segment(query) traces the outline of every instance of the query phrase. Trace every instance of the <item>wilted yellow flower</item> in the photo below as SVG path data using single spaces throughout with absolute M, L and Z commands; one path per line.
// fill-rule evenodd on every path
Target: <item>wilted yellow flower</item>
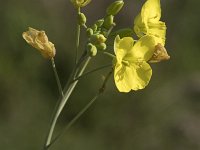
M 54 57 L 56 53 L 56 48 L 55 50 L 54 44 L 49 41 L 47 36 L 46 35 L 44 31 L 39 31 L 30 27 L 29 26 L 29 30 L 25 32 L 24 31 L 22 35 L 23 37 L 26 41 L 29 44 L 41 52 L 42 55 L 46 58 L 52 58 Z
M 155 50 L 156 42 L 156 40 L 154 36 L 146 35 L 141 38 L 136 42 L 134 42 L 133 38 L 129 37 L 125 37 L 121 39 L 118 35 L 115 39 L 114 46 L 114 50 L 116 57 L 114 73 L 114 77 L 115 83 L 117 87 L 120 92 L 128 92 L 131 90 L 137 90 L 145 88 L 148 84 L 152 75 L 152 70 L 150 66 L 147 62 L 151 59 Z
M 163 46 L 159 43 L 155 46 L 155 50 L 153 54 L 153 55 L 149 61 L 151 63 L 156 63 L 161 61 L 170 59 L 170 57 L 167 52 L 167 51 L 164 46 Z
M 71 0 L 72 4 L 76 7 L 81 8 L 79 7 L 84 7 L 85 6 L 91 2 L 91 0 Z
M 160 21 L 161 15 L 161 11 L 160 0 L 147 0 L 143 6 L 141 11 L 137 17 L 135 18 L 134 23 L 134 30 L 136 33 L 138 37 L 142 37 L 142 36 L 147 34 L 148 35 L 154 35 L 156 38 L 157 36 L 157 42 L 162 44 L 164 47 L 165 43 L 166 31 L 166 26 L 164 22 Z

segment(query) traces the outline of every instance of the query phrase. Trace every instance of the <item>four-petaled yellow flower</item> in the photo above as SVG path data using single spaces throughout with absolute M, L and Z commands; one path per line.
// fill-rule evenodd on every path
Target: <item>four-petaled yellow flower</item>
M 44 31 L 39 31 L 35 29 L 29 27 L 29 30 L 23 33 L 22 35 L 25 40 L 26 40 L 26 42 L 41 52 L 42 55 L 46 58 L 52 58 L 54 57 L 56 53 L 56 48 L 55 50 L 54 44 L 49 41 L 47 36 L 46 35 Z
M 143 6 L 141 11 L 137 17 L 135 18 L 134 23 L 134 30 L 136 33 L 138 37 L 142 37 L 144 35 L 152 35 L 156 37 L 157 43 L 159 43 L 163 45 L 163 46 L 165 45 L 166 27 L 165 23 L 161 21 L 160 22 L 161 15 L 161 11 L 160 0 L 147 0 Z
M 116 60 L 114 66 L 115 66 L 114 71 L 114 77 L 115 83 L 117 87 L 120 92 L 128 92 L 131 90 L 137 90 L 145 88 L 148 84 L 152 75 L 152 70 L 150 66 L 147 62 L 151 59 L 154 53 L 156 44 L 156 40 L 154 36 L 148 35 L 141 37 L 137 42 L 134 42 L 133 38 L 129 37 L 125 37 L 121 39 L 118 35 L 115 39 L 114 46 L 114 51 L 116 56 Z

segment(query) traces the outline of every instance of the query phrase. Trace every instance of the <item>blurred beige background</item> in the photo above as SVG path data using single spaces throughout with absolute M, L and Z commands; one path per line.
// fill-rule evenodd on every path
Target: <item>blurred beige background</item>
M 168 28 L 167 35 L 166 47 L 171 57 L 170 61 L 160 63 L 152 65 L 153 69 L 153 76 L 148 87 L 143 90 L 126 94 L 118 92 L 111 77 L 105 93 L 82 117 L 71 129 L 70 131 L 52 146 L 51 150 L 154 150 L 196 150 L 200 149 L 200 42 L 199 13 L 200 0 L 162 0 L 162 20 L 166 22 Z M 0 25 L 1 29 L 0 42 L 0 150 L 39 150 L 43 146 L 44 140 L 49 124 L 50 118 L 59 95 L 50 62 L 42 58 L 37 51 L 25 43 L 21 35 L 30 26 L 39 29 L 45 30 L 49 38 L 55 45 L 57 50 L 57 54 L 55 59 L 62 84 L 66 82 L 73 65 L 74 60 L 75 38 L 75 11 L 69 0 L 9 0 L 0 2 Z M 94 96 L 101 84 L 103 75 L 109 71 L 105 69 L 88 77 L 81 80 L 58 122 L 57 128 L 57 132 L 64 127 L 83 106 Z M 117 28 L 128 27 L 132 27 L 134 18 L 139 12 L 144 0 L 124 0 L 125 6 L 121 12 L 116 18 Z M 91 25 L 96 20 L 104 16 L 106 8 L 112 1 L 92 0 L 92 3 L 82 10 L 88 17 L 88 25 Z M 98 56 L 97 59 L 90 64 L 89 69 L 108 63 L 111 59 Z M 81 45 L 84 46 L 85 38 L 85 32 L 82 32 L 82 40 Z

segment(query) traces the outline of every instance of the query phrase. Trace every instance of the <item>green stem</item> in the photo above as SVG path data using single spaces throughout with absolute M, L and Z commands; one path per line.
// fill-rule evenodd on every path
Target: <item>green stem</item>
M 82 116 L 99 97 L 101 95 L 102 95 L 105 90 L 106 86 L 106 84 L 108 81 L 108 80 L 110 77 L 113 71 L 112 69 L 107 75 L 100 89 L 99 90 L 99 91 L 89 102 L 74 118 L 70 121 L 63 131 L 58 134 L 52 141 L 48 146 L 47 144 L 47 148 L 51 148 L 49 147 L 58 140 L 58 138 L 62 136 L 65 132 L 66 131 Z
M 70 85 L 68 89 L 64 95 L 64 96 L 60 102 L 60 103 L 52 121 L 48 135 L 45 143 L 44 150 L 48 150 L 48 146 L 51 142 L 52 137 L 54 130 L 56 124 L 59 116 L 70 96 L 78 82 L 78 80 L 74 82 L 70 84 Z M 78 74 L 78 77 L 82 75 L 88 64 L 91 59 L 91 57 L 88 57 L 84 64 L 80 70 Z
M 77 27 L 76 40 L 76 49 L 75 60 L 75 64 L 77 64 L 78 57 L 78 53 L 80 42 L 80 24 L 78 23 L 78 19 L 77 22 Z M 81 7 L 77 8 L 77 15 L 80 13 L 80 8 Z M 78 18 L 79 17 L 77 17 L 77 18 Z
M 115 25 L 112 25 L 108 31 L 106 36 L 108 39 L 108 37 L 112 31 Z
M 56 80 L 59 91 L 61 96 L 64 97 L 64 96 L 61 84 L 57 71 L 55 63 L 54 58 L 51 58 L 52 67 L 53 69 Z
M 72 70 L 72 71 L 66 84 L 63 90 L 64 92 L 64 93 L 68 90 L 69 86 L 74 79 L 76 77 L 80 66 L 87 57 L 88 57 L 86 52 L 84 52 L 78 62 Z
M 105 65 L 97 68 L 93 70 L 87 72 L 80 76 L 76 78 L 71 82 L 73 82 L 77 80 L 79 80 L 88 75 L 97 71 L 101 70 L 105 68 L 110 67 L 113 65 L 111 64 L 107 65 Z
M 117 57 L 115 55 L 108 52 L 101 52 L 104 54 L 110 57 L 115 58 Z

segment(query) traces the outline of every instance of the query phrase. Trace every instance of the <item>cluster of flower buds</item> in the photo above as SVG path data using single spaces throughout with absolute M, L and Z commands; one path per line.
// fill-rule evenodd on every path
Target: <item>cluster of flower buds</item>
M 114 19 L 114 15 L 116 15 L 122 8 L 124 4 L 123 0 L 118 0 L 109 5 L 106 11 L 106 16 L 103 18 L 98 20 L 89 28 L 87 28 L 87 35 L 89 39 L 88 45 L 87 47 L 90 55 L 92 50 L 92 56 L 94 56 L 98 53 L 93 53 L 94 51 L 94 47 L 93 49 L 94 45 L 96 47 L 96 51 L 99 50 L 105 50 L 106 48 L 107 47 L 105 42 L 106 42 L 108 34 L 109 34 L 109 30 L 114 26 L 115 26 Z M 91 46 L 92 44 L 93 46 Z
M 106 49 L 106 45 L 105 43 L 107 39 L 101 32 L 101 28 L 100 28 L 102 24 L 103 23 L 99 23 L 103 20 L 98 20 L 92 27 L 87 29 L 88 40 L 89 38 L 88 43 L 87 49 L 90 55 L 91 53 L 92 55 L 90 56 L 95 56 L 97 53 L 97 49 L 100 50 L 104 50 Z M 94 51 L 94 46 L 96 51 L 95 53 Z M 92 53 L 91 52 L 92 50 Z

